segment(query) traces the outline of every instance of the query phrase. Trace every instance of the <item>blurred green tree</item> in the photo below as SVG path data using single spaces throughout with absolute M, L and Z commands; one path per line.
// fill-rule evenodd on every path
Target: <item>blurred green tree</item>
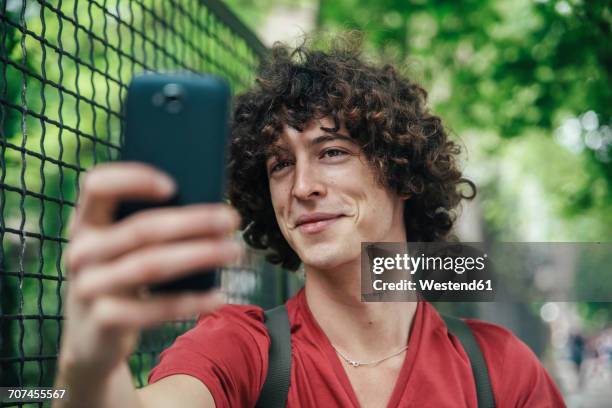
M 502 138 L 513 138 L 537 130 L 551 136 L 569 118 L 581 119 L 580 136 L 586 139 L 586 148 L 580 153 L 586 157 L 581 169 L 589 176 L 575 196 L 568 200 L 566 209 L 578 212 L 595 205 L 599 198 L 590 186 L 602 177 L 606 182 L 605 195 L 606 207 L 612 204 L 612 168 L 610 164 L 612 143 L 611 121 L 612 117 L 612 43 L 611 39 L 612 10 L 608 1 L 466 1 L 321 0 L 319 22 L 322 29 L 357 29 L 365 31 L 370 52 L 384 58 L 390 55 L 423 80 L 431 91 L 432 103 L 457 133 L 474 128 L 494 132 Z

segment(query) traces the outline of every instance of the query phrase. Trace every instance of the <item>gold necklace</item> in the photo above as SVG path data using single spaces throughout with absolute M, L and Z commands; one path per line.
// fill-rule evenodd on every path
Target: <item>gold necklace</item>
M 355 368 L 357 368 L 361 366 L 376 365 L 384 361 L 402 353 L 408 348 L 408 344 L 399 350 L 390 355 L 377 360 L 366 362 L 361 362 L 354 360 L 352 360 L 343 355 L 334 345 L 330 343 L 334 349 L 340 356 L 343 359 L 350 365 Z

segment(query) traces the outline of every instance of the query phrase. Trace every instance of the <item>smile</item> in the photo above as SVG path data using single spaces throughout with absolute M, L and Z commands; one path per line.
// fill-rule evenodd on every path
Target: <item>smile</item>
M 310 234 L 315 234 L 323 231 L 330 225 L 337 221 L 337 220 L 343 216 L 341 215 L 330 219 L 308 222 L 299 225 L 298 229 L 303 233 Z

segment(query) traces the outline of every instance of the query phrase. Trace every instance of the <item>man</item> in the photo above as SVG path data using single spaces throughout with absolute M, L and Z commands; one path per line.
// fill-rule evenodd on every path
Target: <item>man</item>
M 237 98 L 232 133 L 229 198 L 241 216 L 245 240 L 254 247 L 269 249 L 269 260 L 294 271 L 302 263 L 306 274 L 305 288 L 287 302 L 292 338 L 291 382 L 287 406 L 439 407 L 478 406 L 471 366 L 463 348 L 428 303 L 362 303 L 360 299 L 360 242 L 444 241 L 453 226 L 453 211 L 462 198 L 461 183 L 474 190 L 473 184 L 462 177 L 456 163 L 460 148 L 449 140 L 439 118 L 426 110 L 424 89 L 398 75 L 390 65 L 380 68 L 363 62 L 355 49 L 337 47 L 328 54 L 299 47 L 292 52 L 278 44 L 261 72 L 255 88 Z M 155 170 L 135 163 L 102 165 L 87 176 L 72 228 L 73 237 L 66 259 L 73 280 L 67 298 L 67 318 L 60 361 L 58 386 L 69 386 L 72 399 L 63 406 L 138 407 L 248 407 L 256 404 L 267 373 L 269 337 L 263 322 L 263 310 L 254 306 L 227 305 L 215 310 L 220 301 L 212 295 L 186 295 L 159 298 L 139 295 L 139 287 L 233 260 L 241 251 L 226 236 L 239 225 L 236 213 L 227 207 L 206 205 L 145 211 L 113 225 L 111 215 L 117 201 L 129 198 L 164 199 L 173 192 L 172 181 Z M 468 321 L 486 359 L 497 407 L 563 407 L 559 392 L 531 350 L 505 329 L 478 321 Z M 162 354 L 159 365 L 152 371 L 148 386 L 135 392 L 125 360 L 134 347 L 139 330 L 162 321 L 200 312 L 199 323 Z

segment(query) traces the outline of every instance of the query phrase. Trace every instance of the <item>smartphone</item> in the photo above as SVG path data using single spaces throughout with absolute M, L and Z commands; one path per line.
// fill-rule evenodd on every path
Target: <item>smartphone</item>
M 230 89 L 228 84 L 223 78 L 213 75 L 146 73 L 133 78 L 128 88 L 123 110 L 125 117 L 125 123 L 120 160 L 144 162 L 164 171 L 174 178 L 178 188 L 174 197 L 166 202 L 127 201 L 119 204 L 115 218 L 119 220 L 137 211 L 162 206 L 176 206 L 199 203 L 222 202 L 225 189 L 228 131 L 229 133 Z M 153 292 L 203 291 L 219 285 L 219 273 L 215 270 L 198 271 L 176 280 L 155 285 L 149 288 Z

